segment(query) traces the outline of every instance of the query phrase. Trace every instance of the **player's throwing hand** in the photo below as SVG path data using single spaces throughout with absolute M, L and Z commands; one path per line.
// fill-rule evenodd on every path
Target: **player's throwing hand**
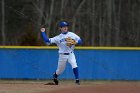
M 40 32 L 41 30 L 41 32 L 45 32 L 45 28 L 41 28 Z

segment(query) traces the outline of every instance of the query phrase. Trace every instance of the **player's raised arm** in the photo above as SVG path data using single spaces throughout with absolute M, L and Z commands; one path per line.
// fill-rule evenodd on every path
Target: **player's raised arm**
M 40 30 L 44 41 L 47 43 L 50 43 L 50 41 L 45 32 L 45 28 L 41 28 L 41 30 Z

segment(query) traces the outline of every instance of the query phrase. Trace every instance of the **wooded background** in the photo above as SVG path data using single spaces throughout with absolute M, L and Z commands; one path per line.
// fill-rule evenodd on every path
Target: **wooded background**
M 81 46 L 135 46 L 139 47 L 140 45 L 140 0 L 0 0 L 0 45 L 17 45 L 24 46 L 22 45 L 36 46 L 45 45 L 41 37 L 40 33 L 40 29 L 42 25 L 46 27 L 48 31 L 46 32 L 50 38 L 57 35 L 61 32 L 58 29 L 58 22 L 62 20 L 65 20 L 69 22 L 71 26 L 70 27 L 70 31 L 71 31 L 79 35 L 83 41 L 83 45 Z

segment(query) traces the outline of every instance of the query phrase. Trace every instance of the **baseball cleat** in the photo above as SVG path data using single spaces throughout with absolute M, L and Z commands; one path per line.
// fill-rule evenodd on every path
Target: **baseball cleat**
M 53 80 L 56 85 L 60 84 L 59 83 L 58 79 L 56 78 L 53 79 Z
M 77 79 L 75 83 L 77 84 L 75 85 L 80 85 L 80 81 L 78 80 Z
M 53 80 L 56 85 L 60 84 L 59 83 L 58 78 L 57 80 L 58 75 L 55 73 L 53 76 Z

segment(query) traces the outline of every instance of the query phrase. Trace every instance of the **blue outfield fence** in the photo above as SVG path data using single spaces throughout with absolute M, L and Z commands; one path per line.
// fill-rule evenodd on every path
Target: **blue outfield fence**
M 100 49 L 96 48 L 90 49 L 91 48 L 85 49 L 80 48 L 75 50 L 75 53 L 77 61 L 79 68 L 80 78 L 82 79 L 107 80 L 140 80 L 140 51 L 139 49 L 135 50 L 135 49 L 130 50 L 116 49 L 115 50 L 111 49 Z M 57 67 L 58 54 L 58 50 L 55 48 L 42 48 L 44 49 L 36 48 L 8 48 L 0 48 L 0 78 L 3 79 L 51 79 L 52 75 L 55 71 Z M 64 72 L 60 77 L 62 79 L 73 79 L 74 77 L 71 67 L 69 63 L 68 62 L 66 68 Z

